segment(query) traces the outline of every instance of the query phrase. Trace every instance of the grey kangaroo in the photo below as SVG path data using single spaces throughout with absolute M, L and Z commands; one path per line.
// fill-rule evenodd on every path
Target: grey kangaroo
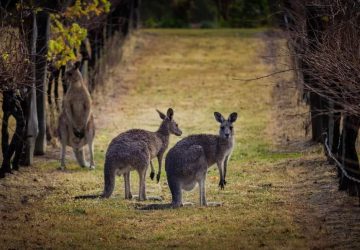
M 146 195 L 145 178 L 147 169 L 153 158 L 157 157 L 159 165 L 159 171 L 157 175 L 158 182 L 161 174 L 161 167 L 163 155 L 168 146 L 170 133 L 179 136 L 183 133 L 182 132 L 173 118 L 174 113 L 173 109 L 169 108 L 166 115 L 157 110 L 162 120 L 162 122 L 159 128 L 156 132 L 152 132 L 139 129 L 133 129 L 120 134 L 112 140 L 107 150 L 106 155 L 104 169 L 104 176 L 105 182 L 102 197 L 106 198 L 110 197 L 114 189 L 116 174 L 124 176 L 125 188 L 125 199 L 131 199 L 132 197 L 130 186 L 130 171 L 135 170 L 139 173 L 139 200 L 146 200 Z
M 94 120 L 91 109 L 91 98 L 83 79 L 79 69 L 79 64 L 74 64 L 76 65 L 67 71 L 65 77 L 69 85 L 63 101 L 63 110 L 59 117 L 58 133 L 61 144 L 61 169 L 65 169 L 65 158 L 66 146 L 72 147 L 76 158 L 80 166 L 85 167 L 95 168 L 93 152 L 93 141 L 95 134 L 95 129 Z M 85 161 L 84 152 L 84 146 L 88 144 L 90 155 L 90 164 Z
M 237 118 L 237 113 L 232 113 L 227 120 L 219 113 L 215 112 L 214 114 L 215 118 L 220 124 L 219 135 L 203 134 L 191 135 L 179 141 L 174 147 L 169 150 L 165 160 L 165 167 L 168 183 L 172 196 L 172 207 L 178 207 L 182 206 L 182 189 L 189 191 L 193 189 L 197 183 L 199 184 L 200 194 L 200 206 L 206 206 L 207 204 L 205 192 L 205 181 L 208 168 L 216 163 L 219 171 L 220 177 L 219 185 L 222 190 L 226 184 L 226 174 L 228 162 L 235 143 L 233 125 Z

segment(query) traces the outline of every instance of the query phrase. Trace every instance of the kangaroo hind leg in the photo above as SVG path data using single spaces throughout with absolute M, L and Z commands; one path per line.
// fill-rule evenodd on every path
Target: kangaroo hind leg
M 89 164 L 90 169 L 95 169 L 94 153 L 93 148 L 93 142 L 91 139 L 91 142 L 88 142 L 89 149 L 90 159 L 90 166 Z
M 93 143 L 95 132 L 93 122 L 93 117 L 91 117 L 91 118 L 88 125 L 87 124 L 86 138 L 89 150 L 90 158 L 90 169 L 95 169 L 94 152 Z
M 66 152 L 66 145 L 67 143 L 65 139 L 63 138 L 61 138 L 61 147 L 60 160 L 61 164 L 60 165 L 60 169 L 63 170 L 66 168 L 65 160 Z
M 139 178 L 139 197 L 138 197 L 140 201 L 142 201 L 146 200 L 146 188 L 145 184 L 146 176 L 146 168 L 140 170 L 138 170 Z
M 155 170 L 153 166 L 152 161 L 150 161 L 150 166 L 151 170 L 150 175 L 151 180 L 153 180 L 155 176 Z
M 128 172 L 123 175 L 124 176 L 125 192 L 125 199 L 132 199 L 132 196 L 130 186 L 130 172 Z
M 183 205 L 182 200 L 182 193 L 181 186 L 178 180 L 172 176 L 167 175 L 168 183 L 172 196 L 172 202 L 171 204 L 173 208 L 177 208 L 182 206 Z
M 207 206 L 206 194 L 205 185 L 205 178 L 206 177 L 202 178 L 199 182 L 200 199 L 200 206 Z
M 84 148 L 73 148 L 74 153 L 77 161 L 80 166 L 83 167 L 89 167 L 89 163 L 85 161 L 85 159 Z

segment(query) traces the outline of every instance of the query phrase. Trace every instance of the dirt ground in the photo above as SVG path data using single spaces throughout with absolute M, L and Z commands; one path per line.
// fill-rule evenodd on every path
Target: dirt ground
M 295 88 L 294 77 L 291 73 L 274 77 L 273 102 L 272 122 L 269 126 L 268 130 L 278 151 L 296 151 L 303 152 L 303 157 L 296 159 L 286 160 L 278 164 L 285 167 L 287 174 L 293 179 L 288 187 L 289 197 L 288 205 L 294 214 L 295 221 L 301 226 L 303 233 L 311 249 L 356 249 L 360 248 L 359 238 L 360 234 L 360 202 L 358 198 L 350 197 L 344 192 L 338 191 L 338 181 L 336 168 L 332 165 L 327 164 L 322 148 L 318 145 L 313 145 L 309 140 L 310 131 L 305 132 L 309 121 L 308 107 L 301 101 L 299 90 Z M 269 47 L 269 58 L 267 62 L 273 65 L 274 72 L 288 68 L 289 63 L 286 56 L 288 53 L 279 34 L 269 32 L 264 37 Z M 286 59 L 282 59 L 284 55 Z
M 45 157 L 37 157 L 34 166 L 23 168 L 18 172 L 0 181 L 0 249 L 48 248 L 52 249 L 77 248 L 82 249 L 151 248 L 252 249 L 356 249 L 360 247 L 360 212 L 359 201 L 337 190 L 336 168 L 327 164 L 320 146 L 310 144 L 305 132 L 308 114 L 307 107 L 300 102 L 291 72 L 256 81 L 244 82 L 233 80 L 240 78 L 249 79 L 283 69 L 289 65 L 288 54 L 283 38 L 277 34 L 256 30 L 221 30 L 209 31 L 187 30 L 146 30 L 138 33 L 128 42 L 122 61 L 116 68 L 110 69 L 105 91 L 97 93 L 94 102 L 97 132 L 95 153 L 97 168 L 94 172 L 79 168 L 68 149 L 68 168 L 65 172 L 57 171 L 59 150 L 58 146 L 49 146 L 49 150 Z M 218 178 L 216 169 L 210 169 L 207 180 L 208 200 L 223 200 L 224 206 L 216 208 L 182 208 L 178 210 L 154 211 L 137 211 L 136 206 L 150 204 L 123 200 L 122 178 L 118 179 L 114 197 L 108 200 L 74 201 L 76 195 L 101 193 L 103 184 L 102 166 L 106 149 L 110 140 L 120 132 L 133 127 L 155 130 L 159 122 L 154 108 L 164 109 L 172 105 L 175 110 L 175 117 L 185 134 L 209 131 L 216 133 L 217 126 L 212 117 L 212 112 L 217 109 L 227 113 L 237 109 L 240 115 L 236 130 L 238 144 L 230 163 L 229 184 L 223 192 L 217 189 Z M 161 183 L 157 184 L 147 180 L 148 194 L 159 194 L 167 203 L 171 197 L 167 188 L 166 177 L 163 172 Z M 197 189 L 184 195 L 185 200 L 197 201 L 198 194 Z M 137 190 L 137 178 L 135 174 L 131 188 Z M 180 138 L 171 138 L 172 145 Z

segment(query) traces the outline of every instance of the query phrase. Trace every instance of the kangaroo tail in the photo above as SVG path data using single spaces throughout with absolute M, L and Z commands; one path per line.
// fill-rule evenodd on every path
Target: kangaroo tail
M 102 196 L 104 198 L 109 198 L 113 192 L 115 184 L 115 170 L 112 166 L 107 160 L 105 160 L 104 171 L 104 190 Z
M 79 196 L 75 196 L 74 198 L 75 200 L 80 199 L 93 199 L 102 198 L 102 195 L 83 195 Z
M 175 208 L 172 204 L 168 203 L 169 204 L 156 204 L 140 205 L 136 206 L 135 209 L 140 210 L 162 210 Z
M 88 164 L 87 164 L 85 160 L 84 149 L 82 148 L 78 149 L 74 148 L 73 150 L 77 161 L 80 166 L 83 167 L 87 167 Z

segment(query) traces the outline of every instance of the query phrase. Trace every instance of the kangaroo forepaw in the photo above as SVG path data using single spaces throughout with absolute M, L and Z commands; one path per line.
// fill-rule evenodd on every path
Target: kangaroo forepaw
M 160 180 L 160 176 L 162 175 L 158 174 L 157 174 L 156 178 L 157 176 L 156 180 L 157 178 L 157 182 L 158 184 Z
M 85 135 L 85 129 L 80 129 L 80 130 L 73 128 L 73 132 L 76 137 L 80 139 L 82 139 Z
M 151 180 L 154 180 L 155 174 L 154 172 L 151 172 L 150 175 Z

